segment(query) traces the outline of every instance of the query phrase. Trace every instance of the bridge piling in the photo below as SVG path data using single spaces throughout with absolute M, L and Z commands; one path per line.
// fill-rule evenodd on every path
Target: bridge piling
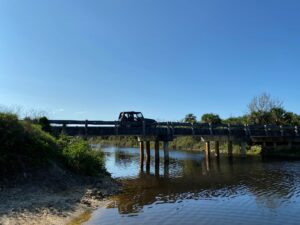
M 168 145 L 169 145 L 168 141 L 164 141 L 163 143 L 164 155 L 164 161 L 165 163 L 169 163 L 169 149 Z
M 242 157 L 246 157 L 246 142 L 241 142 L 240 147 L 240 152 Z
M 220 156 L 220 152 L 219 145 L 219 141 L 215 141 L 215 155 L 218 159 Z
M 150 141 L 146 141 L 146 170 L 150 170 L 150 156 L 151 158 L 150 151 Z
M 211 142 L 207 141 L 205 143 L 205 152 L 206 158 L 210 158 L 210 143 Z
M 139 143 L 140 145 L 140 162 L 141 168 L 143 168 L 144 162 L 144 141 L 140 141 Z
M 232 141 L 228 141 L 228 147 L 227 145 L 228 149 L 228 154 L 229 158 L 232 158 L 233 146 L 233 145 Z
M 159 164 L 159 142 L 157 139 L 155 142 L 155 164 Z

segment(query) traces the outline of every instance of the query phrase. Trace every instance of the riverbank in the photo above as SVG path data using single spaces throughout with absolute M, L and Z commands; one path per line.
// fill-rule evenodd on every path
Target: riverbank
M 2 225 L 9 225 L 20 224 L 24 225 L 41 224 L 45 225 L 60 224 L 66 224 L 75 217 L 87 211 L 91 211 L 103 203 L 103 199 L 120 191 L 120 185 L 111 178 L 104 165 L 104 155 L 102 151 L 98 149 L 96 150 L 91 148 L 87 141 L 81 138 L 68 137 L 61 134 L 52 134 L 47 118 L 42 118 L 21 120 L 14 114 L 0 112 L 0 223 Z
M 79 176 L 56 165 L 54 165 L 50 168 L 38 172 L 34 174 L 28 174 L 26 178 L 7 184 L 0 185 L 0 225 L 30 225 L 41 224 L 45 225 L 70 224 L 77 224 L 73 222 L 83 214 L 92 211 L 98 207 L 103 206 L 107 203 L 106 198 L 121 191 L 121 186 L 106 173 L 97 177 L 85 177 Z

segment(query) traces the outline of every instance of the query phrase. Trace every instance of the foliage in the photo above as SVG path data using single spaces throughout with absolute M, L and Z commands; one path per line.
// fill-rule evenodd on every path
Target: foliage
M 251 146 L 249 150 L 248 149 L 247 154 L 252 155 L 257 155 L 261 154 L 262 149 L 261 146 L 257 145 L 252 145 L 254 146 Z
M 0 140 L 1 144 L 0 153 L 0 172 L 8 175 L 16 173 L 24 170 L 24 168 L 32 168 L 39 167 L 46 164 L 49 158 L 54 157 L 58 153 L 58 149 L 56 144 L 56 140 L 49 134 L 42 131 L 40 127 L 25 121 L 19 121 L 16 115 L 11 114 L 7 113 L 0 113 Z
M 128 137 L 116 136 L 112 136 L 110 137 L 94 137 L 89 139 L 89 142 L 93 144 L 94 143 L 100 144 L 105 146 L 112 145 L 112 144 L 117 146 L 124 147 L 138 147 L 137 138 L 138 137 L 132 137 L 134 136 Z
M 50 133 L 51 131 L 51 127 L 49 121 L 47 117 L 43 116 L 43 117 L 38 118 L 38 123 L 41 127 L 43 131 Z
M 105 171 L 104 166 L 104 160 L 103 162 L 104 154 L 100 151 L 96 151 L 91 149 L 91 148 L 87 142 L 80 138 L 71 138 L 64 136 L 62 136 L 59 141 L 59 144 L 62 150 L 62 154 L 65 165 L 70 169 L 75 172 L 84 175 L 93 176 L 97 176 L 101 171 Z
M 50 134 L 42 130 L 43 125 L 36 124 L 29 120 L 20 121 L 16 115 L 9 113 L 0 113 L 0 141 L 1 145 L 0 152 L 0 178 L 9 178 L 28 171 L 30 172 L 49 165 L 50 162 L 58 163 L 78 173 L 85 175 L 90 175 L 94 176 L 105 170 L 103 166 L 103 155 L 99 152 L 92 150 L 87 143 L 87 142 L 81 139 L 63 138 L 58 140 Z M 39 121 L 47 121 L 46 118 Z
M 196 123 L 197 119 L 195 115 L 191 113 L 190 113 L 186 115 L 183 121 L 187 123 Z
M 222 122 L 221 117 L 220 119 L 219 115 L 211 113 L 206 113 L 208 114 L 203 114 L 201 118 L 202 123 L 203 122 L 215 124 L 218 124 Z
M 265 124 L 288 125 L 300 125 L 300 119 L 298 115 L 294 113 L 286 111 L 283 107 L 282 101 L 280 101 L 277 99 L 272 98 L 269 94 L 264 93 L 259 96 L 254 97 L 248 106 L 249 114 L 247 115 L 248 117 L 248 122 L 252 124 Z
M 254 112 L 269 112 L 274 108 L 282 108 L 282 101 L 279 100 L 271 97 L 271 95 L 264 92 L 260 95 L 259 96 L 255 96 L 248 105 L 248 109 L 250 114 Z
M 174 149 L 195 150 L 198 149 L 204 149 L 204 145 L 198 137 L 178 137 L 171 141 L 170 143 L 170 147 Z
M 248 116 L 246 115 L 242 116 L 236 117 L 230 117 L 226 119 L 225 119 L 222 121 L 224 124 L 239 125 L 247 124 L 248 122 Z

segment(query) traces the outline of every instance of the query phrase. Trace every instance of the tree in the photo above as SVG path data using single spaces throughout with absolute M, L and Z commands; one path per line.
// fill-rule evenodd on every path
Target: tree
M 248 117 L 249 123 L 258 124 L 270 124 L 271 118 L 271 113 L 269 112 L 257 111 L 259 112 L 252 112 Z
M 218 124 L 222 122 L 221 117 L 220 119 L 219 115 L 211 113 L 205 113 L 207 114 L 203 114 L 201 118 L 202 123 L 203 122 L 215 124 Z
M 287 112 L 286 115 L 286 117 L 291 118 L 290 124 L 296 126 L 300 126 L 300 115 L 298 115 L 294 113 L 290 112 Z
M 249 116 L 249 121 L 250 123 L 259 124 L 269 124 L 273 123 L 278 124 L 283 124 L 284 120 L 284 116 L 286 112 L 282 106 L 282 101 L 272 98 L 269 94 L 265 93 L 263 93 L 259 96 L 255 96 L 252 100 L 248 106 L 249 113 L 248 118 Z
M 44 117 L 38 118 L 38 125 L 39 123 L 43 131 L 44 130 L 46 132 L 50 133 L 51 132 L 51 128 L 50 123 L 47 117 L 43 116 Z
M 224 122 L 222 123 L 235 125 L 240 125 L 247 124 L 248 122 L 248 116 L 246 115 L 242 116 L 236 117 L 230 117 L 222 121 Z
M 248 106 L 248 109 L 250 114 L 254 112 L 269 112 L 274 108 L 284 108 L 282 107 L 283 103 L 280 100 L 272 98 L 271 95 L 270 95 L 266 93 L 262 93 L 261 95 L 257 96 L 254 97 L 251 101 Z
M 184 119 L 184 122 L 189 123 L 196 123 L 197 119 L 195 115 L 191 113 L 190 113 L 186 115 Z
M 286 118 L 286 112 L 283 108 L 277 107 L 275 107 L 270 110 L 270 123 L 280 125 L 286 124 L 284 123 L 289 122 L 285 120 L 289 120 L 290 119 Z

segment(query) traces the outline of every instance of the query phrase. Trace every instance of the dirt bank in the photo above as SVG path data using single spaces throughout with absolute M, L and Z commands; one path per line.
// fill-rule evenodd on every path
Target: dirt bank
M 107 203 L 107 197 L 121 191 L 121 186 L 108 175 L 103 175 L 98 178 L 90 178 L 77 176 L 54 165 L 50 169 L 44 170 L 34 174 L 24 174 L 22 179 L 17 179 L 13 182 L 8 182 L 0 184 L 0 225 L 15 225 L 20 224 L 25 225 L 46 224 L 67 224 L 75 218 L 86 212 L 94 209 Z

